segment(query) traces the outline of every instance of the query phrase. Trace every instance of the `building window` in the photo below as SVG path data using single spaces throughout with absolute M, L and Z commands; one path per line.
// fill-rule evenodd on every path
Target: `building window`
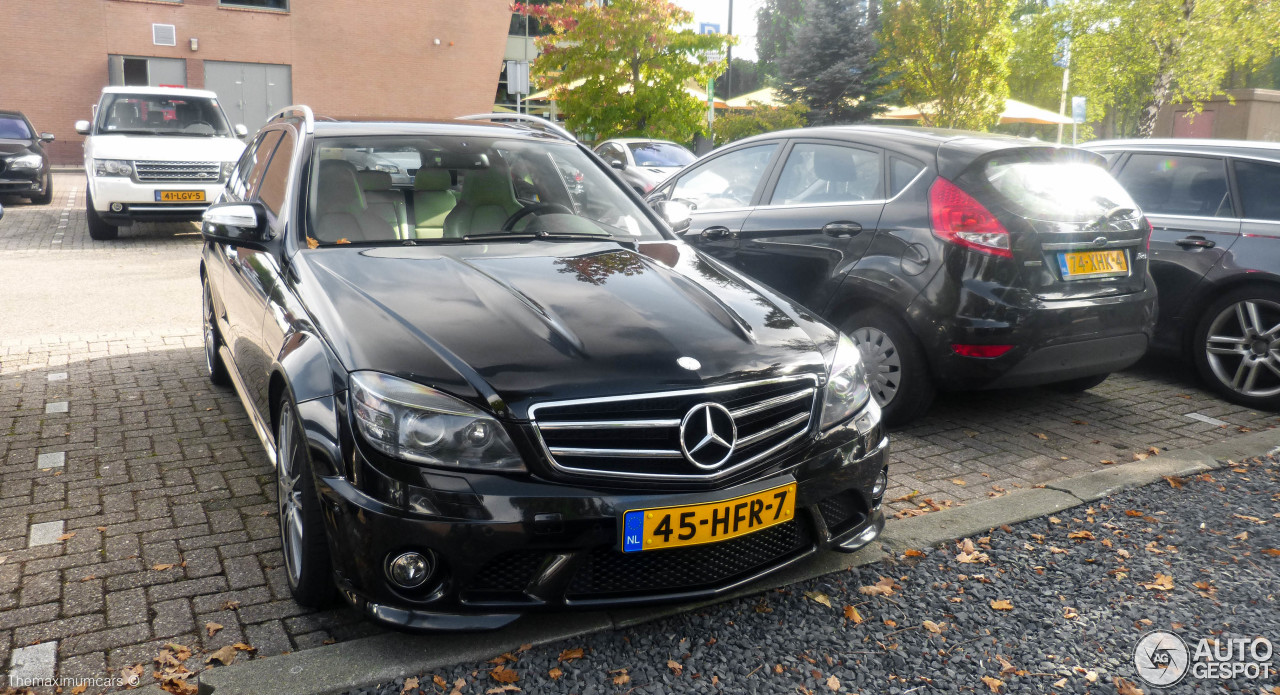
M 223 6 L 229 6 L 248 7 L 277 10 L 288 11 L 288 0 L 219 0 L 219 4 Z

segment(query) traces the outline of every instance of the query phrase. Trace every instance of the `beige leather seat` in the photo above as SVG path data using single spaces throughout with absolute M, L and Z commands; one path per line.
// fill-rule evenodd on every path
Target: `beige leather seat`
M 404 195 L 394 188 L 390 173 L 376 170 L 357 171 L 358 180 L 365 198 L 367 209 L 382 218 L 395 229 L 398 238 L 408 238 L 407 207 Z
M 313 236 L 322 243 L 333 243 L 344 239 L 350 242 L 392 240 L 397 238 L 394 227 L 376 214 L 368 210 L 357 177 L 357 170 L 350 162 L 338 159 L 321 160 L 319 171 L 316 229 Z
M 413 196 L 415 224 L 414 235 L 418 238 L 442 238 L 445 219 L 458 203 L 451 189 L 452 178 L 448 170 L 421 168 L 415 176 Z
M 457 238 L 472 234 L 479 234 L 499 232 L 505 220 L 523 207 L 515 197 L 510 174 L 505 167 L 495 167 L 486 169 L 465 170 L 461 193 L 457 205 L 444 221 L 444 238 Z

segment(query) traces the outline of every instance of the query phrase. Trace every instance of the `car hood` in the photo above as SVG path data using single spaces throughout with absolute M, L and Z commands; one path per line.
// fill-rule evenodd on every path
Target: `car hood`
M 36 153 L 40 151 L 35 145 L 35 141 L 23 139 L 0 139 L 0 156 L 5 157 L 13 155 L 24 155 L 30 153 Z
M 299 295 L 346 369 L 370 369 L 398 375 L 489 404 L 495 411 L 523 420 L 530 404 L 540 401 L 658 391 L 800 373 L 825 374 L 825 355 L 834 348 L 836 333 L 810 314 L 675 241 L 640 245 L 636 251 L 610 242 L 542 242 L 483 245 L 316 249 L 298 252 Z M 690 370 L 676 362 L 688 356 L 700 366 Z
M 93 135 L 91 139 L 92 157 L 99 159 L 107 159 L 161 161 L 233 161 L 239 158 L 245 146 L 243 142 L 235 138 L 125 135 Z

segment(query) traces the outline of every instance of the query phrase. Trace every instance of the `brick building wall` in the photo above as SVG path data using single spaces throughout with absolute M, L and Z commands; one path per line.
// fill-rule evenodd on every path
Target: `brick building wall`
M 291 65 L 293 101 L 335 118 L 430 120 L 490 110 L 502 61 L 510 15 L 508 0 L 291 0 L 288 12 L 227 6 L 213 0 L 4 0 L 5 40 L 0 45 L 0 107 L 23 110 L 38 129 L 58 136 L 50 151 L 55 163 L 80 163 L 82 137 L 73 132 L 74 121 L 88 118 L 102 87 L 108 84 L 108 55 L 186 59 L 187 87 L 204 87 L 204 60 Z M 178 43 L 172 47 L 152 45 L 152 23 L 174 24 Z M 190 38 L 198 39 L 198 51 L 190 50 Z

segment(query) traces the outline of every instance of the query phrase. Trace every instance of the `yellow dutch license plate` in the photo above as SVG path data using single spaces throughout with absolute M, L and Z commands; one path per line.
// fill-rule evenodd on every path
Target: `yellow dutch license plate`
M 717 542 L 745 535 L 791 520 L 794 516 L 796 483 L 791 484 L 727 500 L 693 505 L 626 511 L 623 520 L 623 552 L 636 552 Z
M 1123 275 L 1127 274 L 1129 269 L 1126 252 L 1122 250 L 1109 250 L 1105 251 L 1071 252 L 1059 254 L 1059 266 L 1064 279 L 1077 279 L 1102 276 Z
M 155 198 L 156 202 L 202 202 L 206 201 L 205 192 L 201 191 L 155 191 Z

